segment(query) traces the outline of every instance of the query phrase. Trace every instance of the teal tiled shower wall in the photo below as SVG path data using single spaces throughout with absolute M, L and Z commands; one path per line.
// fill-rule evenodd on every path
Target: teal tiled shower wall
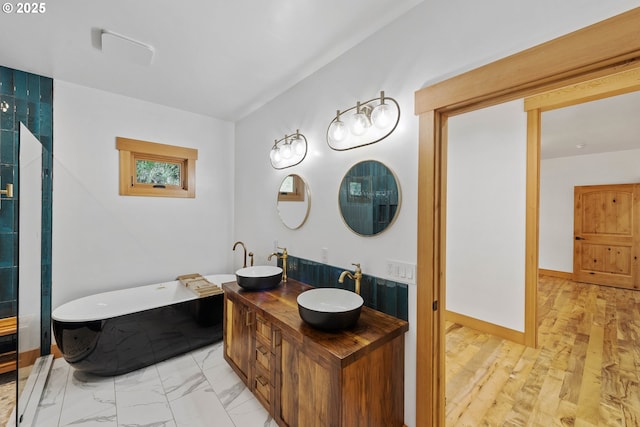
M 0 207 L 0 318 L 8 317 L 17 315 L 18 275 L 18 229 L 19 207 L 19 138 L 20 123 L 24 124 L 43 145 L 42 166 L 42 234 L 41 291 L 42 329 L 41 347 L 45 354 L 49 352 L 50 345 L 51 287 L 51 235 L 53 140 L 53 79 L 5 67 L 0 66 L 0 125 L 0 171 L 1 185 L 4 190 L 5 183 L 14 183 L 14 197 L 9 200 L 2 196 Z
M 368 307 L 375 309 L 407 321 L 408 317 L 408 285 L 363 274 L 360 293 Z M 353 291 L 355 286 L 353 280 L 346 278 L 343 284 L 338 283 L 338 278 L 344 269 L 304 259 L 289 255 L 287 262 L 287 274 L 290 278 L 318 287 L 332 287 L 346 289 Z M 282 262 L 279 258 L 278 265 L 282 268 Z

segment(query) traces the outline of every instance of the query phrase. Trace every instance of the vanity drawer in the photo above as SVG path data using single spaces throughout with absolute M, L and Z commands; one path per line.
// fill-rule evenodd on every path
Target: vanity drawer
M 255 357 L 258 364 L 268 372 L 270 371 L 270 364 L 271 356 L 270 347 L 258 340 L 256 340 L 256 352 Z
M 266 372 L 261 369 L 257 369 L 256 374 L 254 387 L 255 391 L 259 397 L 263 399 L 267 404 L 271 402 L 271 385 L 269 376 Z
M 271 323 L 260 315 L 256 314 L 256 335 L 261 336 L 265 341 L 270 343 L 271 337 Z

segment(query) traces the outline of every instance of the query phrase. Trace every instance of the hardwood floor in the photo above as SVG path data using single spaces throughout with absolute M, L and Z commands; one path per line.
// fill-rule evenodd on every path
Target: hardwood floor
M 446 427 L 498 426 L 583 427 L 605 426 L 625 427 L 640 426 L 640 292 L 574 282 L 541 275 L 538 292 L 539 330 L 539 349 L 533 349 L 452 323 L 446 323 Z

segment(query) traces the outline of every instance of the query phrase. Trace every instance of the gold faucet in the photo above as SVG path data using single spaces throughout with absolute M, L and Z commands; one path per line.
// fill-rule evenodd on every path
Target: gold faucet
M 247 266 L 247 253 L 246 248 L 243 242 L 242 241 L 238 241 L 234 243 L 233 247 L 233 251 L 235 251 L 236 247 L 239 245 L 241 245 L 243 249 L 243 256 L 244 254 L 243 261 L 243 268 L 246 268 Z M 253 254 L 251 253 L 252 264 L 250 265 L 253 265 Z
M 286 283 L 287 281 L 287 260 L 288 256 L 287 249 L 285 248 L 277 247 L 278 249 L 282 249 L 282 255 L 280 255 L 276 252 L 273 253 L 268 256 L 268 260 L 271 260 L 274 255 L 277 258 L 282 259 L 282 266 L 283 272 L 282 281 Z
M 362 274 L 361 268 L 359 263 L 352 263 L 356 268 L 353 275 L 350 271 L 343 271 L 340 275 L 338 282 L 343 284 L 345 276 L 355 281 L 355 293 L 360 294 L 360 289 Z

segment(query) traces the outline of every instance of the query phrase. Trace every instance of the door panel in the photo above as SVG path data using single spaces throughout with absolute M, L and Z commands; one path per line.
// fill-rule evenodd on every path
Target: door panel
M 637 252 L 639 235 L 638 230 L 640 184 L 621 184 L 617 185 L 576 186 L 574 190 L 574 266 L 573 279 L 577 281 L 634 289 L 638 289 L 638 269 Z

